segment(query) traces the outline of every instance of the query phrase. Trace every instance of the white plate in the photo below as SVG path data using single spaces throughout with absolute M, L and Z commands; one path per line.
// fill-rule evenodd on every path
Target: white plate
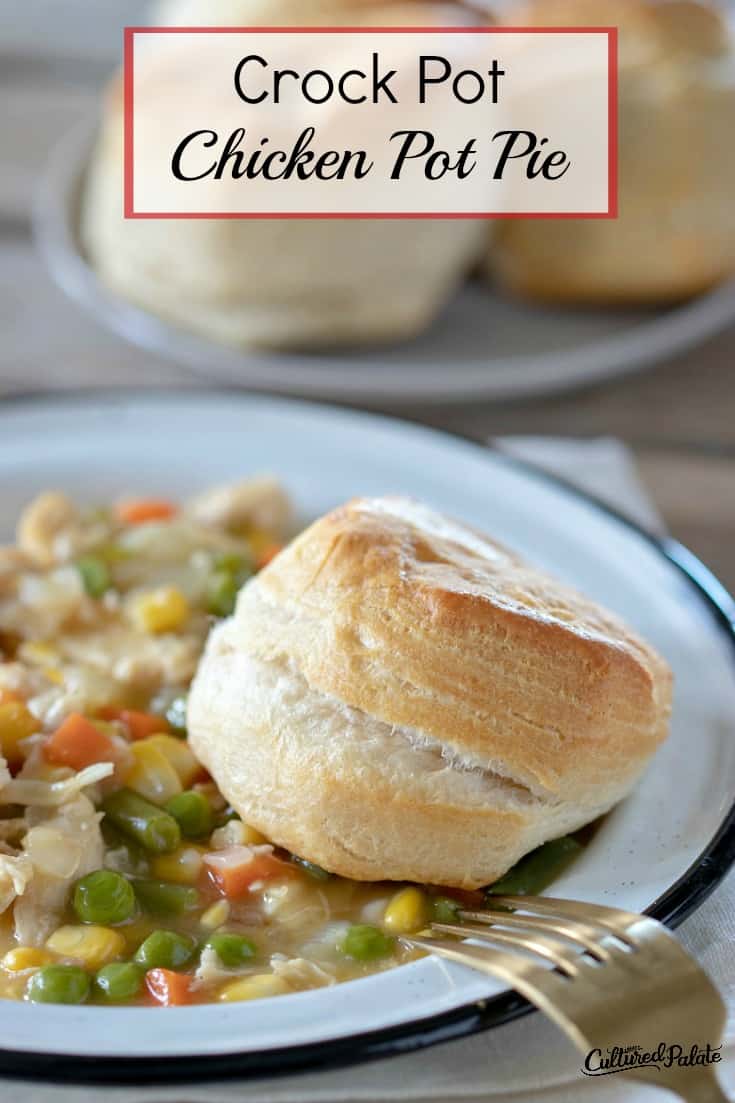
M 634 794 L 608 817 L 584 855 L 554 887 L 558 894 L 640 910 L 652 907 L 659 916 L 675 921 L 693 907 L 719 877 L 733 858 L 733 830 L 727 825 L 735 792 L 735 664 L 725 617 L 663 549 L 620 520 L 565 487 L 478 446 L 414 426 L 361 414 L 279 400 L 221 396 L 118 397 L 8 404 L 0 409 L 0 542 L 10 536 L 13 519 L 26 499 L 47 486 L 61 487 L 90 504 L 125 491 L 185 495 L 211 483 L 265 470 L 273 471 L 288 485 L 306 520 L 357 494 L 409 493 L 485 529 L 624 615 L 662 650 L 676 671 L 676 698 L 673 732 Z M 74 1008 L 0 1002 L 0 1069 L 44 1074 L 47 1066 L 36 1052 L 76 1057 L 66 1065 L 54 1056 L 53 1074 L 130 1077 L 214 1075 L 229 1068 L 256 1070 L 360 1057 L 425 1044 L 503 1020 L 523 1005 L 516 997 L 502 997 L 480 1012 L 475 1003 L 501 990 L 486 979 L 428 958 L 384 974 L 328 989 L 259 1002 L 168 1010 Z M 672 545 L 668 553 L 683 558 L 687 554 Z M 709 578 L 706 585 L 717 598 L 717 584 Z M 707 862 L 690 869 L 707 850 Z M 128 1058 L 156 1058 L 153 1065 Z M 693 560 L 689 569 L 707 575 Z
M 366 402 L 437 402 L 513 398 L 554 392 L 638 370 L 696 345 L 735 319 L 735 281 L 686 304 L 663 310 L 567 310 L 547 308 L 503 297 L 480 283 L 467 283 L 428 332 L 405 344 L 352 351 L 281 354 L 235 350 L 197 337 L 125 302 L 104 288 L 82 254 L 78 232 L 79 197 L 94 130 L 88 124 L 66 136 L 50 159 L 36 202 L 36 236 L 53 277 L 66 292 L 118 335 L 213 379 L 269 391 Z

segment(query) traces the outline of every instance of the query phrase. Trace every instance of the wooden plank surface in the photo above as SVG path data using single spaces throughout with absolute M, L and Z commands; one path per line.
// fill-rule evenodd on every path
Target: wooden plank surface
M 30 233 L 30 201 L 48 150 L 61 134 L 96 108 L 104 82 L 118 55 L 122 23 L 139 21 L 145 9 L 138 1 L 109 0 L 95 7 L 92 19 L 88 0 L 34 0 L 31 5 L 0 4 L 0 159 L 0 394 L 58 387 L 202 385 L 189 371 L 131 347 L 102 329 L 52 285 L 34 248 Z M 735 589 L 735 328 L 690 353 L 650 371 L 578 393 L 498 406 L 476 403 L 441 408 L 419 407 L 394 412 L 479 439 L 509 433 L 534 433 L 578 436 L 617 435 L 634 447 L 645 482 L 673 532 L 712 565 L 731 589 Z

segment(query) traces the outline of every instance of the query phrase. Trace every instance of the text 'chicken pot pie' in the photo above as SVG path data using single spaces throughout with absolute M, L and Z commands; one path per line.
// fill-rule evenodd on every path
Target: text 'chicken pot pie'
M 190 744 L 242 817 L 278 844 L 339 875 L 359 880 L 403 880 L 474 889 L 497 879 L 533 848 L 587 823 L 608 810 L 628 792 L 667 731 L 671 694 L 670 672 L 661 658 L 618 619 L 475 531 L 404 499 L 356 500 L 312 525 L 241 591 L 234 615 L 211 634 L 189 698 Z

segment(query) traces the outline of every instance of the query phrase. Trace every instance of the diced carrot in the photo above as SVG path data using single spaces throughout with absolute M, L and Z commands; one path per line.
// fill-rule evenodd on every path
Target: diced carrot
M 246 846 L 235 846 L 205 854 L 203 860 L 206 870 L 220 893 L 231 900 L 238 900 L 245 897 L 255 883 L 289 875 L 292 869 L 285 863 L 274 857 L 271 845 L 250 847 Z
M 283 548 L 283 544 L 273 543 L 265 546 L 258 554 L 256 560 L 256 566 L 259 571 L 267 566 L 280 552 Z
M 169 725 L 165 719 L 148 713 L 127 709 L 104 708 L 99 715 L 106 720 L 117 721 L 123 724 L 131 741 L 137 741 L 158 733 L 168 733 Z
M 23 699 L 21 695 L 14 691 L 0 688 L 0 704 L 6 704 L 11 702 L 15 703 L 19 703 L 23 701 Z
M 184 1006 L 193 1002 L 190 977 L 165 968 L 156 968 L 148 971 L 145 977 L 146 985 L 150 994 L 156 1001 L 164 1006 Z
M 149 498 L 151 499 L 127 499 L 117 504 L 115 511 L 118 520 L 127 525 L 137 525 L 152 521 L 171 519 L 178 511 L 176 505 L 166 500 Z
M 80 714 L 74 713 L 67 717 L 58 729 L 49 737 L 44 746 L 43 753 L 47 761 L 57 765 L 69 766 L 77 771 L 99 762 L 116 762 L 119 756 L 118 749 L 111 738 Z

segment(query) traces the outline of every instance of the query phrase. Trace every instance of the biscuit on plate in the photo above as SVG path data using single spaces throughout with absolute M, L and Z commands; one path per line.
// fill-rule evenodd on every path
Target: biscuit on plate
M 313 524 L 242 590 L 234 616 L 214 629 L 191 690 L 188 719 L 190 744 L 236 810 L 275 843 L 331 871 L 356 880 L 404 880 L 473 888 L 495 881 L 528 851 L 600 816 L 628 793 L 668 729 L 672 678 L 664 661 L 622 621 L 481 534 L 408 499 L 377 498 L 352 501 Z
M 362 345 L 407 339 L 425 330 L 484 253 L 485 223 L 423 219 L 247 220 L 125 220 L 122 211 L 123 151 L 123 100 L 120 80 L 115 81 L 108 95 L 82 201 L 82 239 L 86 251 L 101 280 L 115 293 L 181 328 L 230 346 L 286 349 Z M 295 21 L 304 25 L 474 25 L 478 18 L 467 8 L 434 0 L 370 3 L 358 0 L 300 0 L 287 3 L 240 0 L 214 5 L 197 0 L 175 0 L 160 7 L 158 22 L 173 25 L 284 25 Z M 258 148 L 258 136 L 265 125 L 271 150 L 290 150 L 294 144 L 292 119 L 276 112 L 271 121 L 230 94 L 213 59 L 211 75 L 203 68 L 196 41 L 179 35 L 167 51 L 138 64 L 137 126 L 145 127 L 145 103 L 155 101 L 158 110 L 180 111 L 181 96 L 196 71 L 201 118 L 217 119 L 223 135 L 244 126 L 248 155 Z M 361 149 L 359 112 L 336 100 L 318 127 L 314 150 Z M 234 189 L 238 205 L 243 182 L 226 178 L 199 185 Z M 295 63 L 308 72 L 308 51 L 300 47 Z M 304 127 L 314 120 L 304 111 Z
M 732 34 L 723 15 L 713 5 L 692 0 L 523 0 L 503 8 L 503 21 L 514 26 L 618 26 L 620 66 L 619 217 L 614 220 L 519 220 L 502 223 L 488 244 L 486 266 L 488 275 L 509 291 L 524 297 L 573 305 L 645 305 L 677 301 L 703 292 L 735 272 L 735 144 L 728 139 L 735 116 L 735 55 Z M 558 93 L 569 97 L 569 82 Z

